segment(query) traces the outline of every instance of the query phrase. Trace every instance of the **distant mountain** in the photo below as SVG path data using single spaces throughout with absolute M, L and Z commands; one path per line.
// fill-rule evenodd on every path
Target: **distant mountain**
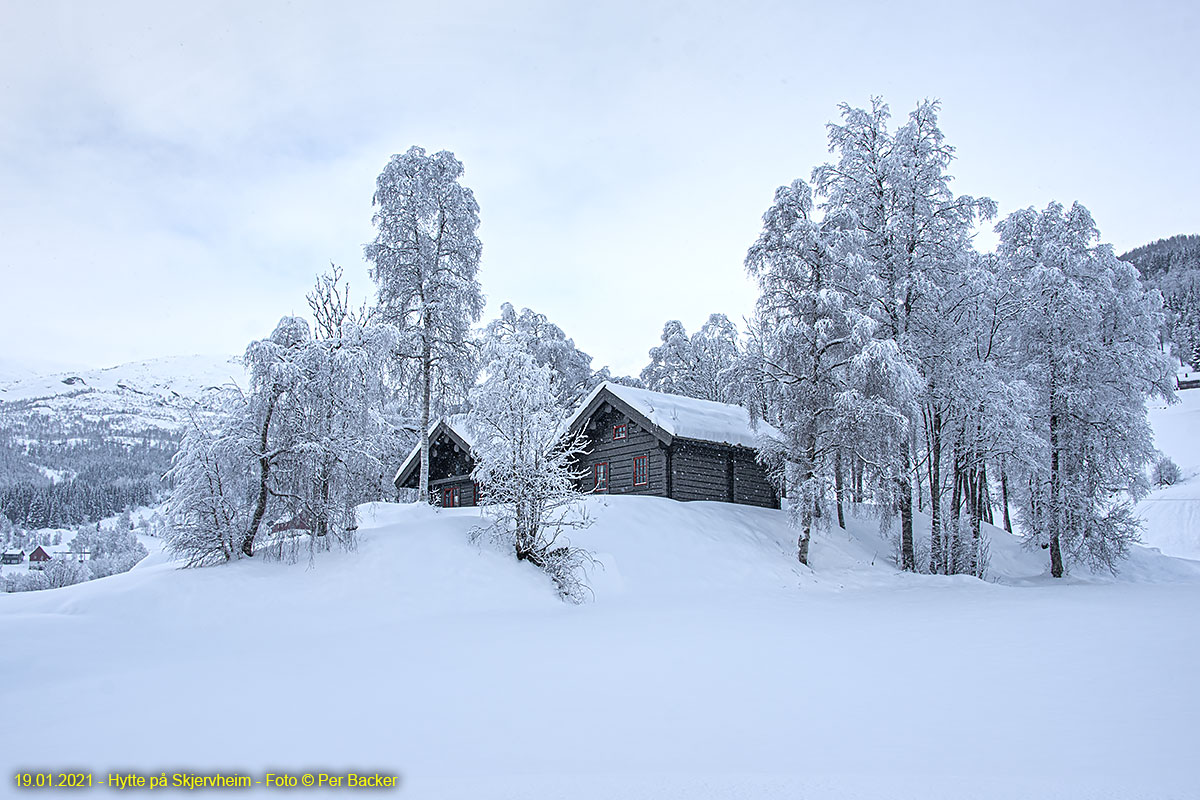
M 226 356 L 183 356 L 136 362 L 105 369 L 29 374 L 27 369 L 0 374 L 0 513 L 15 525 L 32 528 L 73 526 L 107 516 L 129 506 L 145 505 L 161 496 L 163 477 L 191 419 L 205 417 L 213 410 L 223 389 L 235 384 L 245 389 L 249 381 L 239 359 Z
M 1121 255 L 1120 259 L 1136 266 L 1144 278 L 1152 278 L 1179 268 L 1200 268 L 1200 235 L 1177 235 L 1141 246 Z
M 205 356 L 193 355 L 134 362 L 104 369 L 21 375 L 7 379 L 0 373 L 0 424 L 8 417 L 31 413 L 68 422 L 74 417 L 89 421 L 105 420 L 116 429 L 135 435 L 148 431 L 180 431 L 187 420 L 189 411 L 198 405 L 205 408 L 221 387 L 233 384 L 246 388 L 247 376 L 239 358 L 226 356 Z

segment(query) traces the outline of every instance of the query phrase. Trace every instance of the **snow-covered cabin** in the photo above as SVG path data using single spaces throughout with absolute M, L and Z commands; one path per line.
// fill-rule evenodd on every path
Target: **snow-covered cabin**
M 0 563 L 5 565 L 20 564 L 24 562 L 25 555 L 23 550 L 19 549 L 10 549 L 5 551 L 0 556 Z
M 30 569 L 40 569 L 44 564 L 52 559 L 52 556 L 40 545 L 29 555 Z
M 598 493 L 654 495 L 684 501 L 708 500 L 780 508 L 780 499 L 756 458 L 759 435 L 778 436 L 774 428 L 762 422 L 753 428 L 747 411 L 740 406 L 651 391 L 605 381 L 591 392 L 568 422 L 570 431 L 584 430 L 591 443 L 582 465 L 587 471 L 581 489 Z
M 477 488 L 470 477 L 475 465 L 471 455 L 471 441 L 467 428 L 465 415 L 453 415 L 439 420 L 430 428 L 430 479 L 429 483 L 432 503 L 445 507 L 476 506 Z M 415 489 L 419 487 L 420 447 L 419 441 L 400 467 L 394 480 L 395 487 Z

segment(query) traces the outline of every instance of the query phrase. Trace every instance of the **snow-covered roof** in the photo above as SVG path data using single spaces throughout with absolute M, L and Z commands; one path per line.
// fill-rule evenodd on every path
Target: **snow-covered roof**
M 451 434 L 459 439 L 469 448 L 473 446 L 473 441 L 468 432 L 465 414 L 456 414 L 439 419 L 429 427 L 429 433 L 431 438 L 435 436 L 438 426 L 444 424 Z M 398 470 L 393 480 L 394 484 L 398 483 L 403 475 L 415 468 L 419 461 L 420 455 L 420 442 L 419 440 Z
M 762 436 L 779 437 L 779 431 L 761 420 L 753 429 L 747 410 L 741 406 L 634 388 L 611 382 L 603 382 L 591 392 L 568 422 L 568 427 L 573 427 L 586 415 L 590 414 L 593 403 L 604 391 L 629 406 L 635 412 L 673 438 L 682 438 L 756 448 Z
M 5 551 L 4 551 L 3 555 L 8 556 L 24 556 L 23 550 L 19 549 L 10 549 Z

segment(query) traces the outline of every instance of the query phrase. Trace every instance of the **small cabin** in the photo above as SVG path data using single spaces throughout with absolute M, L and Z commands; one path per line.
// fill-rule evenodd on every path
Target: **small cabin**
M 52 557 L 40 544 L 29 556 L 29 565 L 30 569 L 41 569 L 46 562 L 50 561 Z
M 24 562 L 25 556 L 24 551 L 20 549 L 11 549 L 4 551 L 0 558 L 0 564 L 9 565 L 20 564 Z
M 470 435 L 466 428 L 466 415 L 453 415 L 440 420 L 430 428 L 430 459 L 429 480 L 430 500 L 433 505 L 445 507 L 477 506 L 478 490 L 471 476 L 475 466 L 471 453 Z M 397 489 L 419 489 L 421 450 L 419 441 L 398 470 L 394 482 Z
M 606 381 L 592 391 L 569 421 L 570 432 L 584 431 L 590 445 L 580 466 L 585 473 L 580 488 L 594 493 L 652 495 L 684 501 L 714 501 L 780 508 L 780 499 L 757 458 L 758 437 L 780 435 L 765 422 L 753 427 L 747 411 L 740 406 L 633 388 Z

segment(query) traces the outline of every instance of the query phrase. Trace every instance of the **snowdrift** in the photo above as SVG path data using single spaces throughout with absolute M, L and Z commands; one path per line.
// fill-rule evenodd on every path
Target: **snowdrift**
M 577 607 L 562 604 L 541 572 L 467 540 L 479 511 L 379 504 L 362 507 L 362 542 L 356 553 L 328 553 L 292 566 L 252 559 L 203 570 L 180 570 L 157 553 L 129 573 L 49 592 L 0 596 L 0 708 L 8 724 L 0 727 L 0 752 L 12 769 L 71 765 L 96 771 L 178 769 L 246 774 L 313 769 L 399 772 L 403 796 L 425 798 L 832 798 L 1187 797 L 1195 786 L 1191 760 L 1200 695 L 1193 667 L 1200 658 L 1200 583 L 1193 564 L 1142 549 L 1122 576 L 1075 576 L 1064 582 L 1045 578 L 1041 554 L 1024 552 L 1015 538 L 993 532 L 993 581 L 901 574 L 877 521 L 864 516 L 814 542 L 812 571 L 795 563 L 791 531 L 782 512 L 722 504 L 597 497 L 587 503 L 595 524 L 572 538 L 597 553 L 593 602 Z

